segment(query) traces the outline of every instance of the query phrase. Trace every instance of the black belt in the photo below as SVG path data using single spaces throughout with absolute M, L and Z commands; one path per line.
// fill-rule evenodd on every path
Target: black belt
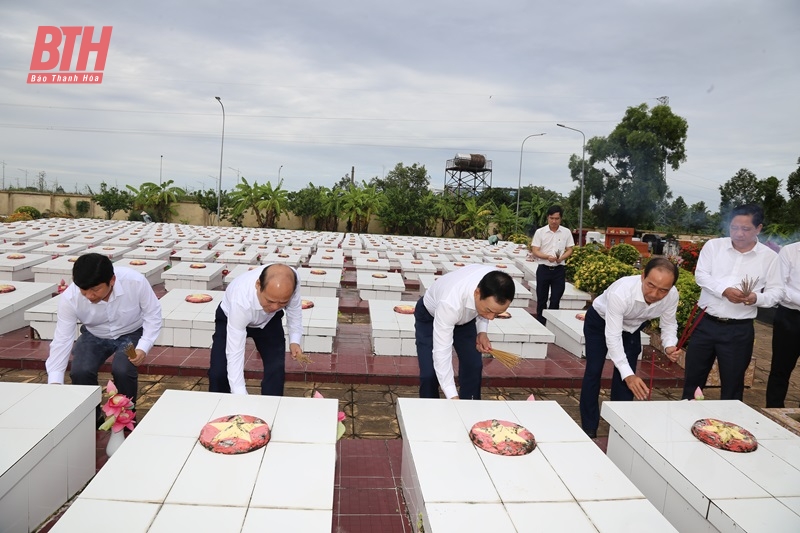
M 549 265 L 540 264 L 538 268 L 546 268 L 550 270 L 554 270 L 560 268 L 564 268 L 564 265 L 549 266 Z
M 704 316 L 706 318 L 721 324 L 732 325 L 753 323 L 753 319 L 741 319 L 723 318 L 714 316 L 706 313 Z

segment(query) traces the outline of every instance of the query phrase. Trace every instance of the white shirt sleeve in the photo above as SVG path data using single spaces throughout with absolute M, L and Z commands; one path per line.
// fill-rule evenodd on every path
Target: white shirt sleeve
M 301 344 L 303 331 L 302 316 L 302 300 L 299 285 L 294 292 L 290 300 L 285 309 L 289 339 L 289 343 Z
M 161 305 L 148 281 L 144 278 L 139 281 L 139 304 L 141 308 L 143 321 L 143 333 L 137 344 L 137 348 L 147 353 L 151 350 L 160 332 L 162 325 L 162 310 Z
M 796 284 L 792 285 L 792 270 L 797 277 L 797 272 L 800 267 L 800 261 L 797 261 L 793 266 L 791 256 L 796 259 L 800 258 L 800 249 L 794 248 L 799 245 L 794 245 L 794 247 L 785 246 L 781 251 L 779 255 L 780 273 L 780 278 L 784 286 L 784 293 L 783 302 L 791 305 L 793 308 L 800 309 L 800 285 Z
M 247 395 L 244 374 L 246 331 L 249 323 L 249 317 L 247 311 L 241 308 L 232 302 L 228 314 L 226 347 L 227 369 L 227 374 L 232 394 Z
M 722 293 L 729 287 L 726 281 L 719 282 L 720 277 L 715 277 L 712 273 L 712 268 L 717 251 L 715 239 L 706 243 L 700 252 L 695 272 L 695 281 L 700 288 L 708 291 L 714 296 L 718 298 L 722 298 Z
M 607 297 L 607 306 L 605 316 L 606 327 L 605 328 L 605 338 L 609 356 L 613 363 L 620 373 L 622 380 L 633 374 L 632 370 L 625 354 L 622 340 L 623 326 L 623 319 L 626 309 L 626 305 L 623 297 L 614 293 L 610 293 Z
M 452 361 L 453 337 L 454 328 L 459 318 L 459 313 L 444 302 L 440 302 L 434 317 L 433 330 L 433 363 L 435 372 L 440 385 L 446 398 L 451 398 L 457 396 L 457 389 L 455 385 Z
M 676 315 L 679 297 L 676 293 L 673 297 L 672 290 L 666 298 L 670 300 L 660 317 L 659 326 L 661 330 L 663 346 L 665 347 L 676 346 L 678 341 L 677 334 L 678 325 Z
M 45 364 L 48 376 L 48 383 L 64 383 L 64 377 L 75 338 L 75 333 L 78 320 L 75 311 L 71 297 L 70 290 L 75 291 L 71 285 L 62 295 L 58 305 L 57 321 L 53 339 L 50 344 L 49 356 Z
M 781 275 L 781 269 L 779 257 L 775 256 L 771 262 L 766 273 L 765 287 L 763 292 L 756 292 L 756 306 L 761 307 L 773 307 L 782 301 L 784 293 L 784 284 Z

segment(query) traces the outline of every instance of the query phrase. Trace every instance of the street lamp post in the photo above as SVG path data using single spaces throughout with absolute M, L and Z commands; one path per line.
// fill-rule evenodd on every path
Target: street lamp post
M 281 168 L 282 170 L 283 165 L 280 165 L 279 168 L 278 174 L 279 184 L 281 179 L 280 177 L 281 173 Z
M 525 141 L 532 137 L 541 136 L 546 135 L 546 133 L 540 133 L 536 134 L 532 134 L 523 139 L 521 146 L 520 153 L 520 157 L 519 174 L 517 195 L 516 202 L 516 210 L 515 229 L 518 233 L 519 229 L 519 216 L 520 202 L 521 180 L 522 168 L 523 156 L 523 152 Z
M 161 155 L 160 157 L 160 161 L 159 180 L 159 185 L 163 184 L 162 183 L 162 178 L 163 160 L 163 155 Z
M 581 186 L 581 190 L 579 214 L 579 223 L 578 246 L 582 246 L 583 233 L 582 235 L 583 223 L 584 199 L 585 162 L 585 155 L 586 141 L 584 132 L 578 129 L 566 126 L 562 124 L 557 124 L 557 126 L 577 132 L 581 134 L 583 138 L 582 161 Z
M 225 123 L 225 109 L 220 97 L 216 96 L 215 98 L 220 104 L 222 108 L 223 119 L 222 124 L 221 151 L 220 149 L 220 166 L 218 183 L 217 192 L 217 225 L 220 226 L 220 209 L 221 191 L 221 187 L 223 164 L 224 137 Z

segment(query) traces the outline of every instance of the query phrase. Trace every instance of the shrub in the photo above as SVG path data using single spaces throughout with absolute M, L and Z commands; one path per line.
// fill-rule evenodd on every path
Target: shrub
M 43 217 L 40 211 L 34 207 L 30 206 L 19 206 L 15 211 L 15 213 L 26 213 L 30 215 L 31 219 L 38 219 Z
M 621 278 L 626 276 L 638 274 L 638 270 L 632 266 L 621 262 L 605 254 L 594 254 L 584 260 L 575 272 L 573 284 L 579 289 L 590 293 L 596 296 L 603 293 L 612 283 Z
M 76 204 L 76 210 L 78 218 L 84 218 L 89 213 L 90 207 L 90 202 L 85 200 L 79 200 Z
M 571 255 L 565 262 L 565 274 L 568 281 L 573 282 L 577 270 L 586 259 L 595 255 L 603 255 L 606 253 L 606 249 L 598 243 L 591 243 L 581 247 L 574 247 Z
M 531 240 L 530 238 L 524 234 L 511 234 L 506 240 L 513 243 L 518 244 L 529 245 Z
M 701 241 L 700 243 L 691 242 L 687 244 L 681 245 L 678 255 L 674 260 L 679 267 L 689 272 L 694 273 L 696 268 L 698 258 L 705 241 Z
M 610 256 L 628 265 L 634 265 L 640 258 L 640 254 L 634 246 L 626 243 L 621 243 L 612 247 L 609 251 Z
M 25 212 L 15 212 L 5 218 L 4 222 L 8 223 L 20 221 L 26 221 L 33 220 L 33 217 L 29 213 Z

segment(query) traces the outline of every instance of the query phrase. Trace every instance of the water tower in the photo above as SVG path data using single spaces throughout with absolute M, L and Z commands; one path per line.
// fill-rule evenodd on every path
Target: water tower
M 454 158 L 447 161 L 444 189 L 446 193 L 452 194 L 458 197 L 468 197 L 475 196 L 485 189 L 491 187 L 492 167 L 492 161 L 480 154 L 464 154 L 458 153 Z

